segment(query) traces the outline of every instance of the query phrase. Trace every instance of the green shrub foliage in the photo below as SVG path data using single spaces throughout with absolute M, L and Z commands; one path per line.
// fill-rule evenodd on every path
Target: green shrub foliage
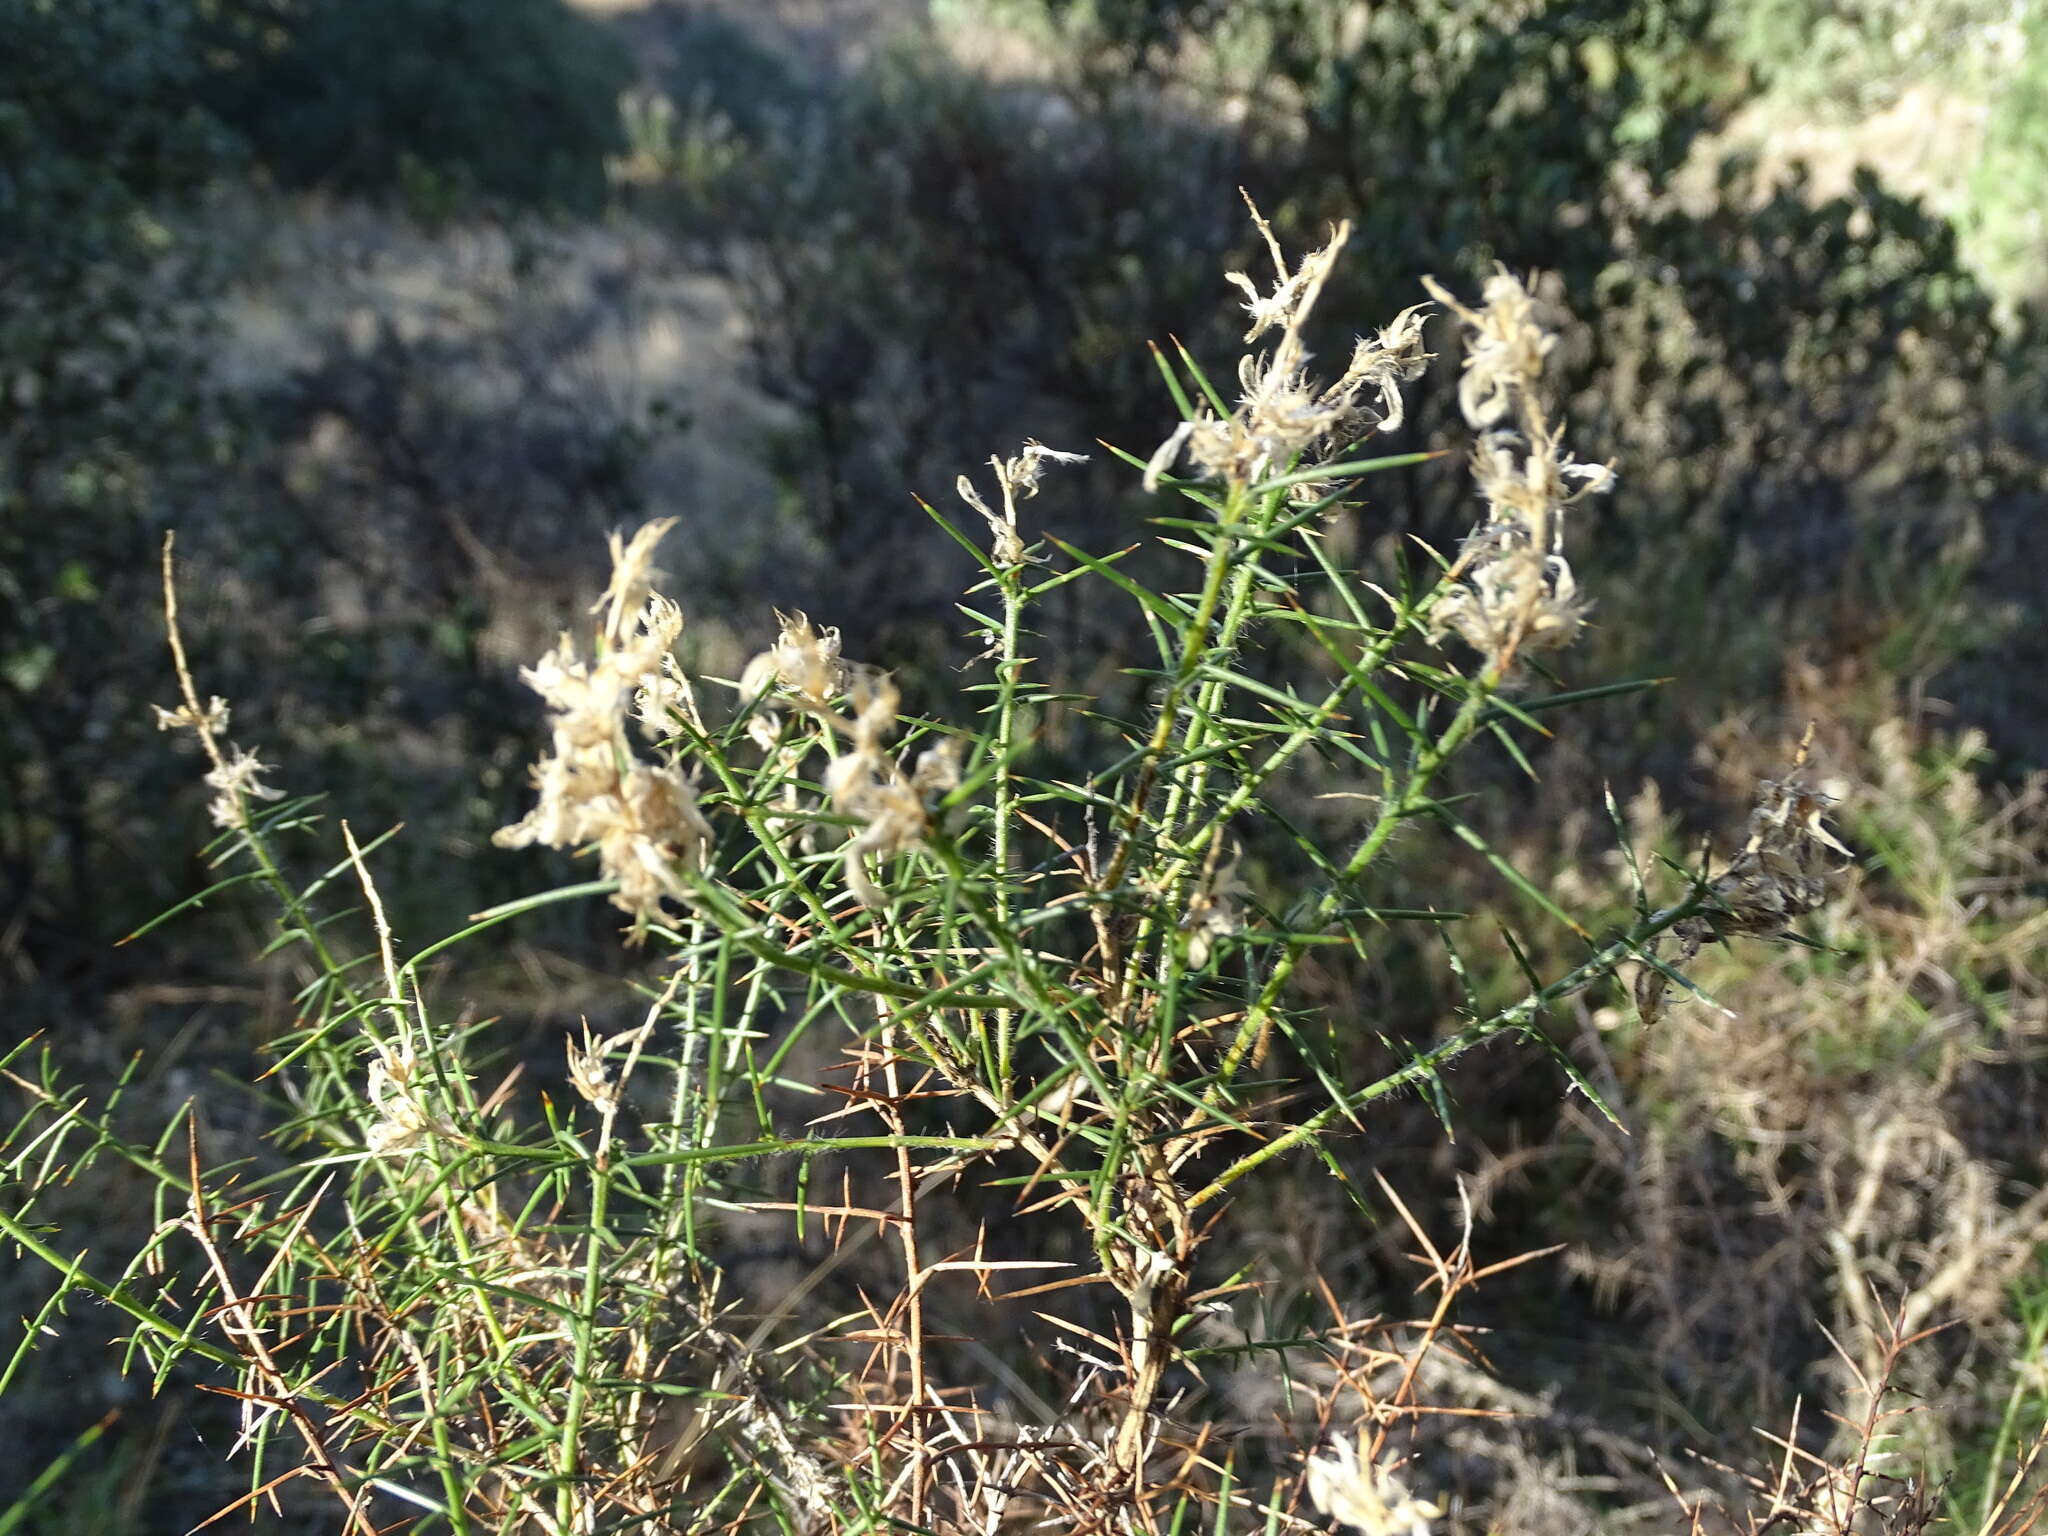
M 189 7 L 164 0 L 0 0 L 0 365 L 0 732 L 0 924 L 58 968 L 83 959 L 100 933 L 82 914 L 104 908 L 109 888 L 140 894 L 149 872 L 115 882 L 109 856 L 120 839 L 103 791 L 107 758 L 121 759 L 123 775 L 149 776 L 146 730 L 131 714 L 147 668 L 129 641 L 148 583 L 140 563 L 182 482 L 204 468 L 221 430 L 213 399 L 189 363 L 221 277 L 203 245 L 185 239 L 172 213 L 185 198 L 230 161 L 226 135 L 191 103 L 199 68 Z
M 398 188 L 430 196 L 475 195 L 582 211 L 597 207 L 605 196 L 605 159 L 624 145 L 616 103 L 631 74 L 626 52 L 612 33 L 559 0 L 257 0 L 232 8 L 212 29 L 230 63 L 208 81 L 207 99 L 221 117 L 245 134 L 263 160 L 285 183 L 374 192 Z

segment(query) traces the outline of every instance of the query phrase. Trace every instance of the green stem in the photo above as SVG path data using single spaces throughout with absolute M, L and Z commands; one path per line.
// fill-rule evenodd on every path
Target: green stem
M 1378 859 L 1400 824 L 1419 804 L 1436 772 L 1466 742 L 1478 727 L 1496 680 L 1487 679 L 1474 688 L 1443 735 L 1420 754 L 1400 793 L 1382 805 L 1379 815 L 1337 877 L 1320 898 L 1312 918 L 1302 931 L 1288 937 L 1253 1006 L 1248 1010 L 1229 1049 L 1225 1053 L 1209 1097 L 1214 1101 L 1227 1089 L 1248 1054 L 1263 1035 L 1289 979 L 1312 940 L 1346 902 L 1348 887 Z
M 67 1259 L 36 1237 L 31 1229 L 0 1210 L 0 1232 L 65 1277 L 63 1283 L 89 1292 L 125 1313 L 145 1329 L 161 1337 L 183 1351 L 192 1352 L 214 1364 L 240 1371 L 245 1363 L 241 1357 L 196 1336 L 140 1302 L 119 1287 L 100 1280 L 83 1269 L 83 1252 L 74 1260 Z
M 857 972 L 810 959 L 772 943 L 760 934 L 741 908 L 720 885 L 701 877 L 692 877 L 693 899 L 701 910 L 706 911 L 725 934 L 756 957 L 782 969 L 854 991 L 870 993 L 902 1001 L 924 1004 L 944 988 L 930 989 L 868 973 Z M 944 998 L 944 1007 L 961 1010 L 1013 1008 L 1014 999 L 998 994 L 962 993 Z
M 1115 851 L 1109 869 L 1096 884 L 1103 892 L 1113 891 L 1121 882 L 1135 849 L 1137 832 L 1156 781 L 1158 766 L 1171 742 L 1181 700 L 1210 651 L 1210 637 L 1229 571 L 1233 540 L 1218 538 L 1212 546 L 1196 608 L 1183 632 L 1181 658 L 1158 710 L 1153 730 L 1141 757 L 1137 782 L 1118 822 Z M 1219 526 L 1230 529 L 1243 519 L 1247 497 L 1245 487 L 1234 486 L 1219 513 Z
M 1351 1115 L 1361 1106 L 1433 1075 L 1441 1066 L 1499 1034 L 1528 1024 L 1543 1008 L 1612 970 L 1650 939 L 1703 910 L 1707 895 L 1702 891 L 1675 906 L 1657 912 L 1562 977 L 1489 1018 L 1478 1021 L 1355 1094 L 1325 1106 L 1308 1119 L 1231 1164 L 1188 1202 L 1192 1210 L 1222 1195 L 1233 1184 L 1267 1162 L 1314 1138 L 1339 1117 Z
M 1000 573 L 1003 608 L 1003 627 L 999 651 L 995 751 L 997 766 L 993 784 L 994 917 L 999 928 L 1008 931 L 1011 914 L 1012 822 L 1015 815 L 1015 792 L 1012 776 L 1017 700 L 1022 669 L 1019 645 L 1025 596 L 1015 568 Z M 996 1067 L 998 1092 L 1006 1099 L 1014 1083 L 1013 1057 L 1016 1014 L 1005 1008 L 996 1015 Z
M 580 1459 L 580 1440 L 595 1349 L 596 1317 L 602 1294 L 604 1233 L 610 1187 L 610 1171 L 593 1163 L 591 1170 L 591 1208 L 582 1301 L 574 1322 L 573 1357 L 568 1399 L 561 1428 L 557 1460 L 558 1485 L 556 1500 L 558 1528 L 565 1532 L 575 1529 L 576 1481 Z

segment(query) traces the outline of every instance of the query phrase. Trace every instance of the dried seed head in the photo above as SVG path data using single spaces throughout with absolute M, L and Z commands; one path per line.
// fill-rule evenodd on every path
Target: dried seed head
M 1578 637 L 1590 605 L 1581 598 L 1563 550 L 1564 511 L 1586 497 L 1610 489 L 1614 479 L 1611 467 L 1574 462 L 1562 450 L 1562 429 L 1550 426 L 1539 398 L 1543 361 L 1555 341 L 1534 321 L 1534 302 L 1523 283 L 1502 268 L 1487 282 L 1482 309 L 1465 308 L 1433 279 L 1424 279 L 1429 292 L 1465 321 L 1467 347 L 1460 396 L 1467 422 L 1483 430 L 1473 450 L 1472 476 L 1488 507 L 1488 517 L 1466 541 L 1431 615 L 1431 636 L 1439 643 L 1453 633 L 1481 654 L 1498 680 L 1507 678 L 1524 655 L 1561 649 Z
M 250 800 L 275 801 L 283 798 L 283 792 L 262 782 L 260 776 L 270 771 L 253 753 L 229 744 L 222 762 L 204 777 L 204 782 L 216 791 L 210 810 L 214 824 L 224 829 L 244 826 L 246 818 L 246 802 Z
M 1783 933 L 1793 921 L 1822 907 L 1835 891 L 1854 856 L 1825 826 L 1825 815 L 1835 802 L 1823 793 L 1794 779 L 1760 782 L 1759 796 L 1749 816 L 1745 844 L 1725 872 L 1713 882 L 1712 893 L 1718 908 L 1709 919 L 1716 937 L 1733 934 L 1771 936 Z
M 818 632 L 802 611 L 786 615 L 777 610 L 780 633 L 769 649 L 751 660 L 742 675 L 741 692 L 751 698 L 772 687 L 797 701 L 800 706 L 821 707 L 845 688 L 848 669 L 841 659 L 841 637 L 837 627 Z
M 1399 1477 L 1376 1466 L 1370 1459 L 1361 1429 L 1359 1445 L 1339 1438 L 1307 1462 L 1305 1479 L 1309 1496 L 1317 1509 L 1366 1536 L 1427 1536 L 1430 1521 L 1442 1518 L 1443 1510 L 1434 1503 L 1415 1499 Z
M 522 676 L 547 702 L 552 715 L 552 749 L 532 769 L 538 797 L 532 812 L 493 837 L 498 846 L 596 847 L 603 875 L 619 884 L 612 903 L 634 917 L 636 933 L 659 915 L 664 899 L 687 899 L 681 873 L 703 867 L 714 839 L 687 779 L 674 766 L 651 766 L 636 756 L 625 725 L 633 708 L 651 737 L 672 700 L 694 715 L 694 704 L 672 653 L 683 619 L 676 605 L 645 590 L 653 550 L 673 519 L 651 522 L 627 541 L 611 538 L 615 566 L 607 594 L 592 611 L 606 611 L 595 662 L 584 662 L 568 635 Z
M 1785 780 L 1762 780 L 1747 822 L 1744 845 L 1709 888 L 1709 910 L 1676 925 L 1672 931 L 1678 941 L 1681 961 L 1690 960 L 1708 939 L 1740 936 L 1768 938 L 1784 935 L 1797 919 L 1820 909 L 1838 890 L 1855 855 L 1828 830 L 1825 819 L 1835 800 L 1799 779 L 1811 747 L 1813 728 L 1809 726 Z M 1656 1022 L 1668 978 L 1654 966 L 1645 966 L 1636 979 L 1636 1002 L 1646 1024 Z
M 1201 477 L 1243 486 L 1306 455 L 1334 452 L 1369 431 L 1392 431 L 1406 416 L 1397 386 L 1417 376 L 1429 360 L 1420 340 L 1424 306 L 1413 306 L 1371 340 L 1358 339 L 1347 370 L 1330 386 L 1321 389 L 1308 378 L 1302 332 L 1351 230 L 1347 222 L 1333 227 L 1328 243 L 1291 271 L 1269 224 L 1253 205 L 1252 216 L 1271 253 L 1276 271 L 1275 287 L 1267 294 L 1244 272 L 1226 275 L 1247 293 L 1252 322 L 1247 343 L 1276 328 L 1283 334 L 1268 354 L 1246 354 L 1239 366 L 1240 404 L 1225 418 L 1204 407 L 1194 419 L 1182 422 L 1149 458 L 1143 481 L 1149 493 L 1183 456 Z

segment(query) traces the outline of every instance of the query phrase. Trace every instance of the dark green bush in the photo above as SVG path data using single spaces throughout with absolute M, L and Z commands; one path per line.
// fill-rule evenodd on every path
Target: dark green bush
M 0 693 L 0 927 L 45 968 L 97 963 L 104 915 L 158 899 L 148 866 L 123 876 L 124 813 L 109 806 L 103 765 L 116 756 L 131 787 L 163 768 L 135 711 L 146 696 L 134 628 L 147 603 L 147 554 L 178 495 L 212 470 L 225 423 L 194 359 L 222 273 L 212 250 L 177 217 L 182 202 L 229 162 L 226 136 L 190 103 L 200 68 L 188 6 L 173 0 L 0 0 L 0 320 Z
M 248 0 L 214 22 L 213 37 L 227 62 L 208 81 L 206 99 L 285 183 L 377 192 L 393 190 L 495 198 L 585 212 L 602 204 L 606 190 L 605 158 L 624 147 L 617 101 L 632 72 L 623 46 L 608 29 L 557 0 Z
M 674 19 L 666 29 L 665 42 L 676 58 L 663 83 L 671 99 L 686 113 L 698 119 L 721 117 L 744 138 L 757 141 L 784 120 L 790 104 L 807 88 L 794 64 L 727 16 L 690 14 Z

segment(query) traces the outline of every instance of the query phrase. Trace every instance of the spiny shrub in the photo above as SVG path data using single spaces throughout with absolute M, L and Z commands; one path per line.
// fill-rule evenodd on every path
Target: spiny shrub
M 1648 1015 L 1690 991 L 1682 966 L 1706 940 L 1775 940 L 1826 901 L 1846 862 L 1802 761 L 1761 789 L 1739 853 L 1724 869 L 1633 870 L 1632 906 L 1595 935 L 1508 863 L 1444 787 L 1447 766 L 1477 748 L 1522 755 L 1545 714 L 1634 683 L 1568 691 L 1551 680 L 1591 604 L 1573 577 L 1567 527 L 1614 471 L 1572 458 L 1543 381 L 1553 343 L 1522 280 L 1500 269 L 1471 303 L 1429 284 L 1465 338 L 1458 406 L 1474 438 L 1475 524 L 1457 551 L 1361 572 L 1333 555 L 1326 529 L 1364 480 L 1416 462 L 1364 447 L 1400 427 L 1427 354 L 1421 303 L 1355 344 L 1335 375 L 1311 373 L 1306 330 L 1351 231 L 1293 263 L 1261 219 L 1271 278 L 1235 274 L 1251 323 L 1229 398 L 1184 350 L 1161 366 L 1179 420 L 1150 453 L 1119 453 L 1161 503 L 1157 538 L 1189 574 L 1164 589 L 1035 526 L 1035 500 L 1074 456 L 1033 442 L 956 486 L 968 526 L 930 509 L 983 572 L 968 605 L 987 670 L 957 713 L 907 716 L 895 683 L 799 613 L 736 680 L 694 674 L 680 610 L 655 590 L 662 521 L 619 537 L 588 639 L 566 636 L 524 674 L 549 715 L 530 811 L 498 840 L 591 854 L 592 879 L 481 912 L 463 932 L 406 950 L 373 873 L 385 835 L 328 846 L 314 798 L 284 794 L 186 664 L 169 543 L 163 573 L 181 701 L 158 721 L 199 739 L 227 881 L 269 888 L 305 983 L 265 1083 L 279 1118 L 262 1159 L 216 1164 L 210 1104 L 140 1142 L 17 1049 L 9 1071 L 31 1103 L 10 1135 L 0 1233 L 59 1277 L 9 1373 L 82 1292 L 129 1318 L 133 1365 L 230 1394 L 255 1504 L 325 1490 L 348 1531 L 1137 1531 L 1307 1528 L 1312 1507 L 1369 1536 L 1428 1531 L 1457 1491 L 1425 1390 L 1476 1357 L 1450 1315 L 1457 1295 L 1502 1268 L 1475 1255 L 1470 1222 L 1444 1242 L 1391 1191 L 1369 1200 L 1344 1172 L 1344 1145 L 1397 1093 L 1446 1102 L 1445 1069 L 1486 1046 L 1529 1049 L 1561 1093 L 1597 1094 L 1541 1026 L 1547 1013 L 1637 967 Z M 647 962 L 619 978 L 638 1020 L 569 1037 L 560 1068 L 505 1060 L 447 972 L 543 906 L 605 898 Z M 1362 1220 L 1412 1239 L 1430 1299 L 1414 1322 L 1374 1315 L 1261 1249 L 1258 1199 L 1322 1166 Z M 1370 957 L 1394 927 L 1433 927 L 1465 1002 L 1435 1043 L 1360 1078 L 1345 1047 L 1371 1022 L 1313 1006 L 1296 985 L 1320 950 Z M 1482 995 L 1434 889 L 1396 881 L 1390 846 L 1432 836 L 1512 877 L 1579 946 L 1568 961 Z M 1751 1524 L 1918 1530 L 1927 1492 L 1867 1462 L 1890 1421 L 1883 1380 L 1911 1330 L 1884 1327 L 1851 1458 L 1780 1477 Z M 1078 582 L 1138 609 L 1151 642 L 1132 709 L 1043 687 L 1033 617 L 1047 592 Z M 118 1273 L 43 1223 L 63 1178 L 101 1157 L 125 1158 L 160 1194 L 161 1226 Z M 1282 817 L 1280 789 L 1315 758 L 1348 777 L 1344 819 L 1302 828 Z M 747 1250 L 789 1227 L 828 1242 L 787 1284 L 746 1284 Z M 1037 743 L 1057 718 L 1099 755 L 1086 775 L 1041 774 Z M 1318 671 L 1278 686 L 1249 669 L 1283 635 L 1315 649 Z M 974 1187 L 996 1190 L 1011 1212 L 988 1225 Z

